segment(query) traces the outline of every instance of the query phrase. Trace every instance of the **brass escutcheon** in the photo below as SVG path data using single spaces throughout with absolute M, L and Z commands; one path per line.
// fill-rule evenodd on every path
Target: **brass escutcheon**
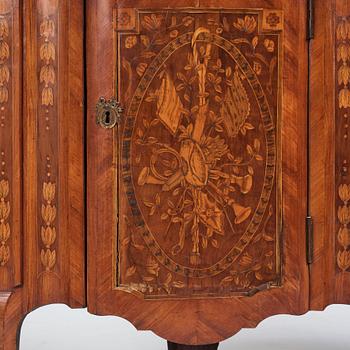
M 119 102 L 114 99 L 107 100 L 103 97 L 100 97 L 99 101 L 96 106 L 97 118 L 97 124 L 106 129 L 111 129 L 115 127 L 119 122 L 122 116 L 123 110 Z

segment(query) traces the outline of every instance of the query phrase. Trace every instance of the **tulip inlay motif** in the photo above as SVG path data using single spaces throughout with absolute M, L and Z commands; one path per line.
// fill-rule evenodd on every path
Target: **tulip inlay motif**
M 46 272 L 52 271 L 56 264 L 57 256 L 54 246 L 57 239 L 56 225 L 57 207 L 55 172 L 55 157 L 52 144 L 57 137 L 58 128 L 57 117 L 57 108 L 55 92 L 57 79 L 56 74 L 56 40 L 57 32 L 56 23 L 57 15 L 44 15 L 39 23 L 40 43 L 38 52 L 41 65 L 39 73 L 39 85 L 41 94 L 39 124 L 39 129 L 45 131 L 41 136 L 39 140 L 39 147 L 41 147 L 41 151 L 49 153 L 44 157 L 45 166 L 40 165 L 42 170 L 43 178 L 41 193 L 42 200 L 41 211 L 41 225 L 40 229 L 41 247 L 40 254 L 41 262 Z
M 337 207 L 337 216 L 339 228 L 337 234 L 338 243 L 340 248 L 337 254 L 337 264 L 340 270 L 344 272 L 350 270 L 350 186 L 348 178 L 349 167 L 349 160 L 348 156 L 349 150 L 349 124 L 350 92 L 349 88 L 350 78 L 350 20 L 344 16 L 338 19 L 336 30 L 337 85 L 337 101 L 336 110 L 338 121 L 341 126 L 337 132 L 338 133 L 339 149 L 337 149 L 337 161 L 339 169 L 336 173 L 338 186 Z M 339 204 L 339 198 L 341 201 Z
M 10 254 L 9 240 L 11 235 L 10 216 L 11 209 L 10 196 L 10 183 L 7 177 L 6 171 L 7 165 L 5 149 L 6 149 L 6 138 L 1 134 L 9 132 L 6 128 L 7 116 L 11 114 L 9 94 L 10 96 L 9 88 L 11 76 L 10 66 L 11 62 L 11 49 L 9 43 L 10 34 L 11 29 L 9 25 L 9 17 L 6 15 L 0 15 L 0 141 L 2 138 L 0 162 L 0 215 L 0 267 L 7 265 L 10 259 Z
M 7 243 L 10 237 L 11 233 L 11 228 L 8 220 L 10 215 L 11 208 L 10 203 L 8 200 L 9 192 L 9 182 L 6 180 L 1 180 L 0 183 L 0 266 L 5 266 L 8 262 L 10 258 L 10 249 Z

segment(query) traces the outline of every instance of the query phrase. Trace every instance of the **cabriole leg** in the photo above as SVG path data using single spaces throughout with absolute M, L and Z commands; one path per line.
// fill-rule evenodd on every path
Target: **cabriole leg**
M 24 316 L 23 312 L 23 308 L 21 294 L 20 292 L 12 292 L 8 293 L 4 292 L 0 292 L 0 350 L 19 350 L 19 336 Z

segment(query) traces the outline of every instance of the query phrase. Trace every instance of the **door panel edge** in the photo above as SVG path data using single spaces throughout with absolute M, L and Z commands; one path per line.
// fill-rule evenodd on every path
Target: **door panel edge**
M 306 206 L 306 129 L 307 46 L 306 41 L 306 4 L 297 8 L 290 2 L 291 9 L 285 2 L 276 1 L 271 5 L 285 10 L 286 21 L 285 48 L 283 62 L 283 97 L 289 103 L 282 105 L 282 163 L 283 215 L 284 219 L 282 244 L 285 254 L 283 260 L 284 272 L 284 280 L 281 287 L 262 291 L 251 297 L 207 298 L 176 300 L 145 300 L 141 297 L 114 288 L 114 253 L 111 248 L 115 239 L 115 224 L 116 220 L 115 205 L 108 196 L 115 190 L 115 175 L 113 155 L 113 130 L 105 130 L 96 124 L 96 103 L 100 97 L 111 98 L 116 96 L 115 86 L 111 79 L 115 74 L 112 8 L 116 5 L 123 6 L 125 1 L 116 2 L 109 0 L 88 0 L 87 5 L 87 45 L 88 129 L 87 134 L 88 174 L 88 308 L 90 312 L 100 315 L 111 315 L 120 316 L 128 320 L 138 329 L 151 330 L 162 337 L 173 342 L 192 345 L 216 343 L 230 337 L 242 328 L 256 327 L 259 322 L 272 315 L 287 313 L 300 315 L 308 310 L 309 299 L 305 228 Z M 263 1 L 250 1 L 249 6 L 260 8 L 267 4 Z M 237 7 L 247 7 L 247 2 L 237 1 Z M 232 6 L 231 2 L 222 0 L 222 6 Z M 146 1 L 141 1 L 142 6 L 149 7 Z M 207 7 L 214 6 L 209 1 Z

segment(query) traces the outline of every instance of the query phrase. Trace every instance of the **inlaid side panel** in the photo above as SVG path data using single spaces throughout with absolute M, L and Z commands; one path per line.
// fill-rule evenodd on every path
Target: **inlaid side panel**
M 51 303 L 65 303 L 72 307 L 81 307 L 85 305 L 85 250 L 84 207 L 84 70 L 83 34 L 84 10 L 82 1 L 64 0 L 0 0 L 0 350 L 17 349 L 20 329 L 23 317 L 37 307 Z M 23 74 L 20 68 L 23 60 Z M 23 220 L 20 216 L 23 207 Z
M 339 269 L 344 273 L 350 269 L 350 210 L 348 206 L 350 199 L 349 163 L 350 162 L 349 155 L 349 119 L 350 97 L 349 85 L 350 81 L 350 18 L 346 17 L 337 17 L 336 22 L 336 103 L 336 125 L 337 123 L 336 134 L 337 145 L 336 152 L 336 186 L 338 190 L 336 201 L 337 222 L 336 227 L 338 228 L 337 237 L 337 264 Z
M 322 309 L 326 306 L 333 303 L 350 303 L 350 269 L 349 192 L 350 188 L 349 173 L 349 107 L 349 72 L 350 58 L 349 54 L 350 42 L 350 23 L 349 19 L 350 9 L 348 2 L 334 0 L 323 4 L 315 2 L 316 18 L 315 37 L 311 43 L 311 113 L 310 128 L 311 132 L 310 177 L 310 204 L 311 214 L 314 219 L 314 242 L 315 254 L 314 263 L 310 266 L 311 276 L 311 309 Z
M 10 86 L 10 71 L 12 67 L 10 54 L 11 50 L 10 45 L 12 30 L 12 15 L 2 15 L 0 20 L 1 30 L 0 35 L 1 41 L 0 48 L 1 46 L 0 55 L 2 63 L 1 68 L 1 90 L 0 97 L 1 105 L 0 109 L 4 115 L 0 116 L 2 121 L 0 125 L 4 132 L 5 126 L 5 121 L 9 122 L 11 109 L 10 107 L 11 101 L 9 94 Z M 12 138 L 5 143 L 5 135 L 2 135 L 1 140 L 3 142 L 1 154 L 2 158 L 1 166 L 0 197 L 1 207 L 2 205 L 0 221 L 1 219 L 1 230 L 0 265 L 5 266 L 8 262 L 10 258 L 10 250 L 8 242 L 11 234 L 11 228 L 9 223 L 11 208 L 11 202 L 9 199 L 10 185 L 8 177 L 7 179 L 5 153 L 3 149 L 6 143 L 12 145 Z M 7 114 L 7 119 L 5 115 L 5 110 Z
M 40 37 L 38 45 L 39 81 L 38 122 L 38 131 L 41 136 L 38 147 L 40 162 L 39 180 L 38 184 L 39 198 L 41 197 L 41 213 L 39 221 L 41 244 L 40 258 L 41 262 L 41 267 L 44 271 L 49 272 L 54 270 L 56 264 L 57 246 L 55 245 L 57 237 L 60 233 L 57 229 L 57 222 L 60 215 L 59 208 L 56 203 L 60 200 L 60 193 L 56 193 L 58 185 L 59 172 L 58 155 L 59 145 L 58 134 L 60 119 L 58 112 L 58 75 L 57 68 L 60 64 L 58 54 L 58 8 L 54 8 L 50 11 L 44 12 L 38 17 L 38 30 Z
M 119 173 L 119 209 L 117 286 L 132 291 L 138 291 L 150 297 L 179 296 L 222 296 L 239 293 L 248 294 L 281 284 L 280 248 L 281 213 L 280 200 L 279 107 L 280 103 L 279 78 L 281 45 L 280 35 L 283 24 L 283 13 L 279 11 L 139 11 L 131 9 L 121 9 L 116 12 L 118 79 L 119 100 L 125 108 L 125 119 L 116 133 L 116 157 L 122 163 Z
M 22 125 L 21 121 L 22 85 L 21 80 L 22 58 L 20 14 L 19 1 L 5 0 L 0 3 L 0 290 L 8 290 L 21 283 L 21 263 L 22 259 L 21 248 L 21 176 L 21 145 Z
M 339 290 L 336 293 L 337 302 L 350 302 L 350 205 L 350 183 L 349 164 L 350 160 L 349 155 L 350 148 L 349 131 L 350 103 L 349 77 L 350 69 L 350 6 L 347 9 L 347 15 L 337 16 L 335 20 L 335 44 L 336 58 L 335 71 L 336 75 L 335 80 L 335 121 L 336 125 L 335 130 L 336 134 L 335 165 L 335 203 L 336 221 L 335 225 L 336 241 L 336 258 L 337 266 L 336 277 Z
M 25 179 L 26 207 L 26 222 L 25 226 L 27 262 L 25 266 L 31 283 L 30 300 L 32 306 L 55 302 L 65 302 L 72 306 L 84 305 L 84 170 L 83 138 L 84 130 L 83 107 L 83 7 L 81 3 L 65 0 L 46 1 L 42 0 L 28 0 L 26 4 L 26 32 L 29 36 L 26 42 L 26 110 L 25 133 L 26 139 L 24 156 L 26 169 L 29 169 Z

